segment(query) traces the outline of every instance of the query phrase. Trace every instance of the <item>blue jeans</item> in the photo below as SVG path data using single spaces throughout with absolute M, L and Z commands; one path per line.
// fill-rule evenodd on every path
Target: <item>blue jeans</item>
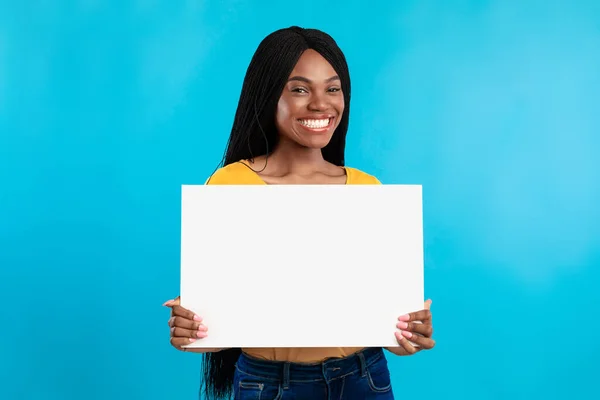
M 234 381 L 235 400 L 244 400 L 248 399 L 265 400 L 307 399 L 314 400 L 393 399 L 390 375 L 387 365 L 387 361 L 381 348 L 369 348 L 345 358 L 328 359 L 321 363 L 311 364 L 303 364 L 275 361 L 267 361 L 254 358 L 242 353 L 236 365 Z

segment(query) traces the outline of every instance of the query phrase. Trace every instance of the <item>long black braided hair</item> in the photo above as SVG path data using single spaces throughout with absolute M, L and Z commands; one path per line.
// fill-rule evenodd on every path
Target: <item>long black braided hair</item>
M 243 160 L 269 154 L 277 147 L 278 135 L 275 123 L 275 116 L 278 102 L 289 76 L 303 52 L 311 48 L 321 54 L 332 66 L 340 78 L 345 104 L 342 118 L 329 143 L 321 151 L 326 161 L 339 166 L 344 166 L 346 136 L 349 120 L 351 86 L 349 72 L 345 56 L 331 36 L 319 30 L 293 27 L 278 30 L 265 37 L 258 47 L 247 69 L 233 125 L 222 162 L 223 166 Z M 203 363 L 203 383 L 204 393 L 207 399 L 229 398 L 232 393 L 235 365 L 241 353 L 241 349 L 228 349 L 213 353 L 205 353 Z
M 304 51 L 312 49 L 321 54 L 332 66 L 340 78 L 345 104 L 342 118 L 328 145 L 322 151 L 324 158 L 335 165 L 344 166 L 345 142 L 349 119 L 351 85 L 348 67 L 345 56 L 333 38 L 328 34 L 316 29 L 305 29 L 295 26 L 278 30 L 265 37 L 258 47 L 247 69 L 231 132 L 223 159 L 223 166 L 245 159 L 252 159 L 258 156 L 267 155 L 275 149 L 278 139 L 278 135 L 275 123 L 275 115 L 279 99 L 291 72 Z

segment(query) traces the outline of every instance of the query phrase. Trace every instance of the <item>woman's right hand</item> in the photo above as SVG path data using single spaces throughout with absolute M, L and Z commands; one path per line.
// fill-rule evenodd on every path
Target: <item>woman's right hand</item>
M 163 305 L 171 308 L 171 317 L 168 323 L 170 330 L 170 342 L 177 350 L 191 352 L 202 353 L 218 351 L 220 349 L 194 348 L 183 348 L 182 346 L 189 344 L 207 337 L 208 328 L 202 323 L 202 318 L 194 313 L 180 306 L 180 296 L 166 302 Z

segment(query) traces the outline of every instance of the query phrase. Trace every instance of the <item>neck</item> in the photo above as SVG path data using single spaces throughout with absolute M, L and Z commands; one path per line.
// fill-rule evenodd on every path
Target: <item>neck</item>
M 281 172 L 302 174 L 312 172 L 317 169 L 328 163 L 324 160 L 321 149 L 308 148 L 303 147 L 292 141 L 282 138 L 276 148 L 268 157 L 268 169 L 276 170 Z

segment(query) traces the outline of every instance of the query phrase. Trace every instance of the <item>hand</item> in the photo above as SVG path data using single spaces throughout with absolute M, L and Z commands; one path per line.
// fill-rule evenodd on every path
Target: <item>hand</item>
M 170 343 L 178 350 L 198 353 L 202 353 L 218 351 L 220 349 L 192 348 L 183 348 L 182 346 L 192 343 L 199 339 L 207 337 L 208 328 L 202 324 L 202 318 L 190 311 L 180 306 L 180 298 L 179 296 L 172 300 L 167 301 L 163 305 L 171 308 L 171 317 L 168 323 L 170 327 Z
M 433 333 L 432 320 L 432 315 L 430 309 L 432 301 L 427 299 L 424 309 L 420 311 L 407 314 L 399 317 L 397 327 L 399 330 L 395 334 L 400 347 L 393 347 L 387 348 L 388 351 L 401 356 L 414 354 L 422 350 L 427 350 L 432 349 L 435 345 L 435 341 L 431 338 Z M 413 346 L 412 342 L 418 346 Z

